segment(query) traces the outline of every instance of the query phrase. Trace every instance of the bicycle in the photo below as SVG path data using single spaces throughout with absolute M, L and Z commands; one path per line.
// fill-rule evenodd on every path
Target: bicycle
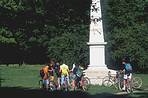
M 120 83 L 119 87 L 121 91 L 125 91 L 128 93 L 132 93 L 133 91 L 133 85 L 132 80 L 133 78 L 129 79 L 125 79 L 125 85 L 125 89 L 126 90 L 122 89 L 124 86 L 124 82 L 122 80 Z
M 81 86 L 83 91 L 89 90 L 88 89 L 88 88 L 90 84 L 90 79 L 84 75 L 83 75 L 81 79 L 81 84 L 82 82 Z
M 52 91 L 56 90 L 56 86 L 54 82 L 55 81 L 49 81 L 48 87 L 47 88 L 43 82 L 43 80 L 39 80 L 39 88 L 45 90 Z
M 84 91 L 88 90 L 88 88 L 90 84 L 90 79 L 89 78 L 85 76 L 84 71 L 81 76 L 77 76 L 77 79 L 75 85 L 76 85 L 76 89 L 80 89 Z
M 108 76 L 105 76 L 103 79 L 102 84 L 107 87 L 109 87 L 114 86 L 117 90 L 118 88 L 118 86 L 121 80 L 121 73 L 120 75 L 118 71 L 116 75 L 111 75 L 110 70 L 108 73 Z
M 71 90 L 74 90 L 79 89 L 85 91 L 87 90 L 90 84 L 90 79 L 89 78 L 85 76 L 85 71 L 84 73 L 83 71 L 81 76 L 77 75 L 76 75 L 71 72 L 70 74 L 70 78 Z M 75 87 L 72 86 L 74 86 L 73 83 L 75 84 Z
M 139 89 L 142 85 L 142 79 L 139 77 L 132 77 L 130 81 L 130 83 L 128 83 L 127 79 L 126 82 L 127 87 L 126 90 L 128 93 L 134 90 L 135 89 Z M 123 81 L 121 81 L 119 85 L 119 89 L 122 90 L 123 86 Z M 128 84 L 128 85 L 127 86 L 127 84 Z

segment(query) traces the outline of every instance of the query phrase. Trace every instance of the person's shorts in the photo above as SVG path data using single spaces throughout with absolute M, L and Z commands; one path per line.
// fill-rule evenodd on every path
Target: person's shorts
M 49 84 L 49 80 L 48 79 L 44 79 L 46 80 L 43 80 L 43 84 L 48 85 Z
M 132 73 L 129 73 L 124 75 L 124 79 L 131 79 L 132 75 Z

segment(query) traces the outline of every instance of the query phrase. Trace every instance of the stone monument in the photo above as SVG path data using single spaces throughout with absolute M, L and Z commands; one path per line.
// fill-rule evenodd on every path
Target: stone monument
M 111 71 L 111 74 L 115 74 L 115 71 L 113 70 L 108 69 L 105 63 L 105 46 L 107 43 L 108 42 L 104 42 L 103 26 L 102 22 L 101 5 L 100 0 L 92 0 L 92 2 L 90 12 L 90 21 L 91 19 L 90 25 L 89 42 L 87 44 L 89 45 L 90 63 L 88 66 L 89 67 L 85 70 L 86 74 L 86 77 L 87 75 L 90 79 L 91 84 L 97 84 L 102 85 L 102 80 L 107 74 L 108 76 L 108 71 Z

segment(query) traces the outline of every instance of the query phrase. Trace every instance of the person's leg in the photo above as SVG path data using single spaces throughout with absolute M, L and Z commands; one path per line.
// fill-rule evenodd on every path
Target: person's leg
M 77 75 L 73 74 L 72 83 L 72 89 L 75 90 L 76 86 L 76 76 Z
M 64 80 L 65 76 L 63 75 L 61 75 L 61 85 L 64 85 Z
M 70 86 L 69 77 L 70 76 L 66 76 L 67 82 L 68 82 L 68 86 Z
M 72 90 L 76 89 L 75 88 L 75 80 L 73 78 L 72 83 Z
M 45 81 L 46 80 L 42 79 L 42 87 L 44 90 L 45 86 Z
M 72 90 L 74 90 L 74 85 L 75 87 L 74 82 L 74 74 L 71 74 L 71 79 L 72 83 L 71 81 Z
M 132 73 L 130 73 L 128 77 L 129 81 L 131 81 L 132 77 Z
M 60 77 L 58 75 L 57 79 L 58 83 L 58 89 L 60 89 Z
M 80 86 L 83 86 L 84 80 L 83 82 L 84 77 L 81 76 L 79 79 L 80 83 Z
M 126 75 L 125 73 L 123 82 L 123 86 L 122 90 L 125 90 L 126 86 L 126 81 L 128 77 L 127 78 L 127 73 Z
M 132 79 L 131 81 L 132 77 L 132 73 L 129 73 L 127 77 L 127 80 L 128 86 L 131 90 L 132 89 L 131 85 L 133 85 L 131 83 Z
M 83 77 L 78 77 L 78 83 L 80 83 L 79 87 L 80 86 L 81 88 L 82 84 L 81 78 Z
M 47 79 L 45 81 L 45 85 L 47 91 L 49 88 L 49 80 Z

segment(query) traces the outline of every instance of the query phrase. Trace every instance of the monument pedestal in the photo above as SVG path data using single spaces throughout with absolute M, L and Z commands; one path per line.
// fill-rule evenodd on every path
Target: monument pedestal
M 113 76 L 114 75 L 116 74 L 116 71 L 109 69 L 106 67 L 96 67 L 90 66 L 84 71 L 86 76 L 89 78 L 92 85 L 96 85 L 97 84 L 102 85 L 103 78 L 108 75 L 109 70 Z
M 90 79 L 91 84 L 95 85 L 96 84 L 102 85 L 102 81 L 105 76 L 107 76 L 109 71 L 110 71 L 112 75 L 115 75 L 116 73 L 116 71 L 110 69 L 109 70 L 105 64 L 105 45 L 108 43 L 104 42 L 91 42 L 87 43 L 89 45 L 90 51 L 90 63 L 87 69 L 84 71 L 86 76 Z

